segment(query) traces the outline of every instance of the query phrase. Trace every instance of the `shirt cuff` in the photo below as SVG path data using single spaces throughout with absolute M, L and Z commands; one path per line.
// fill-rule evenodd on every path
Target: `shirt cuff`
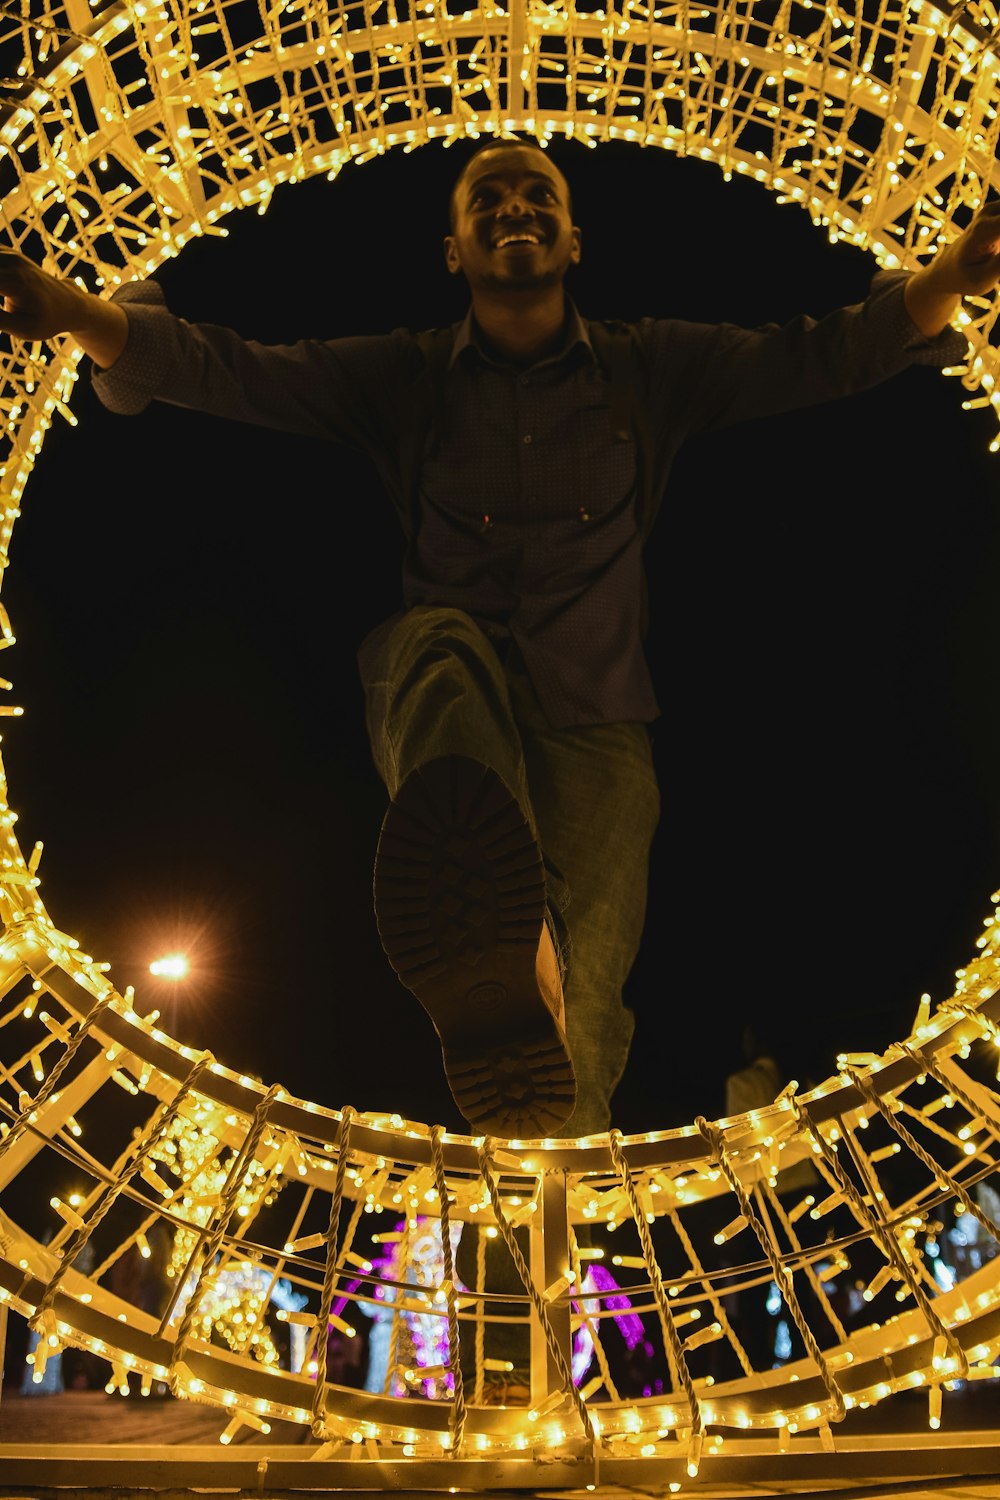
M 92 369 L 92 387 L 103 405 L 112 412 L 125 415 L 138 414 L 148 406 L 160 386 L 165 366 L 164 322 L 172 319 L 162 289 L 151 280 L 126 283 L 112 294 L 111 300 L 125 309 L 128 320 L 128 334 L 125 348 L 114 364 L 105 369 Z
M 970 342 L 963 333 L 949 326 L 933 337 L 926 336 L 912 320 L 905 303 L 904 288 L 912 273 L 901 270 L 882 270 L 873 277 L 868 304 L 885 326 L 885 337 L 896 344 L 907 357 L 908 363 L 929 365 L 938 368 L 965 362 Z

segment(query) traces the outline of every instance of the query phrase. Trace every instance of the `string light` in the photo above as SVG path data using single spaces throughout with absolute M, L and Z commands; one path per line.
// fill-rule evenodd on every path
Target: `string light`
M 539 140 L 628 141 L 699 157 L 765 186 L 831 237 L 866 249 L 880 265 L 917 267 L 964 229 L 988 191 L 1000 130 L 994 8 L 985 0 L 947 16 L 922 0 L 897 9 L 813 4 L 772 13 L 745 6 L 738 30 L 722 1 L 682 12 L 637 3 L 477 7 L 459 15 L 430 2 L 404 24 L 391 2 L 244 7 L 237 46 L 233 0 L 96 3 L 85 35 L 57 0 L 37 0 L 31 25 L 0 15 L 0 50 L 17 85 L 0 128 L 4 240 L 59 274 L 101 293 L 154 272 L 195 238 L 225 235 L 230 212 L 266 212 L 277 188 L 397 149 L 519 132 Z M 442 1138 L 451 1226 L 494 1244 L 517 1225 L 531 1226 L 534 1281 L 520 1293 L 525 1319 L 587 1337 L 592 1361 L 576 1394 L 592 1420 L 581 1438 L 570 1390 L 534 1390 L 522 1406 L 462 1412 L 464 1456 L 484 1458 L 484 1485 L 497 1483 L 497 1464 L 583 1442 L 596 1471 L 601 1455 L 676 1459 L 689 1479 L 709 1471 L 725 1430 L 754 1430 L 759 1464 L 772 1465 L 807 1430 L 831 1453 L 838 1416 L 925 1383 L 932 1430 L 943 1421 L 942 1387 L 996 1375 L 998 1279 L 943 1274 L 949 1213 L 994 1241 L 981 1187 L 998 1165 L 998 1104 L 966 1061 L 997 1063 L 998 895 L 970 960 L 942 1004 L 920 995 L 911 1036 L 885 1052 L 844 1055 L 836 1075 L 804 1097 L 791 1084 L 770 1108 L 713 1126 L 718 1153 L 692 1125 L 622 1141 L 627 1174 L 612 1170 L 608 1141 L 504 1143 L 493 1151 L 495 1202 L 465 1138 Z M 459 1388 L 449 1357 L 449 1330 L 489 1328 L 503 1299 L 489 1281 L 465 1290 L 444 1280 L 429 1127 L 391 1114 L 358 1115 L 348 1161 L 341 1161 L 339 1113 L 266 1087 L 171 1039 L 47 913 L 40 890 L 41 842 L 24 859 L 3 783 L 0 801 L 0 1156 L 32 1173 L 42 1141 L 91 1186 L 52 1198 L 48 1245 L 14 1228 L 3 1253 L 21 1274 L 1 1296 L 33 1325 L 32 1378 L 70 1344 L 108 1360 L 111 1390 L 168 1382 L 176 1395 L 216 1404 L 225 1420 L 221 1444 L 280 1419 L 323 1429 L 319 1454 L 349 1446 L 352 1462 L 411 1461 L 443 1473 L 457 1448 Z M 0 357 L 0 558 L 4 563 L 26 484 L 53 423 L 72 421 L 79 352 L 62 340 L 5 346 Z M 790 1305 L 808 1285 L 818 1307 L 812 1356 L 761 1382 L 728 1316 L 728 1297 L 757 1292 L 771 1276 Z M 357 1342 L 357 1316 L 384 1319 L 392 1358 L 362 1411 L 349 1389 L 316 1382 L 321 1339 Z M 968 359 L 954 369 L 972 406 L 1000 407 L 995 296 L 968 297 L 957 319 L 969 341 Z M 111 1270 L 126 1252 L 151 1260 L 153 1227 L 168 1237 L 167 1309 L 159 1320 L 112 1295 Z M 660 1328 L 643 1403 L 617 1391 L 604 1340 L 625 1306 L 639 1329 Z M 545 1231 L 566 1237 L 566 1217 L 621 1242 L 611 1261 L 634 1279 L 627 1289 L 580 1267 L 601 1252 L 570 1242 L 575 1262 L 542 1275 Z M 830 1299 L 851 1284 L 857 1243 L 876 1243 L 885 1263 L 853 1289 L 879 1319 L 847 1337 Z M 723 1208 L 717 1243 L 739 1246 L 744 1264 L 710 1272 L 688 1228 L 687 1209 L 710 1201 Z M 90 1121 L 121 1116 L 121 1088 L 146 1121 L 102 1163 Z M 784 1166 L 809 1157 L 822 1184 L 785 1215 L 775 1191 Z M 877 1172 L 903 1157 L 916 1181 L 897 1202 Z M 670 1282 L 663 1284 L 650 1228 L 670 1246 Z M 113 1252 L 87 1273 L 85 1251 L 118 1235 Z M 332 1267 L 338 1292 L 320 1329 L 321 1291 Z M 16 639 L 0 607 L 0 650 Z M 726 1357 L 733 1375 L 716 1385 L 715 1360 Z M 554 1178 L 565 1183 L 565 1201 L 553 1208 Z M 396 1228 L 369 1233 L 384 1212 Z

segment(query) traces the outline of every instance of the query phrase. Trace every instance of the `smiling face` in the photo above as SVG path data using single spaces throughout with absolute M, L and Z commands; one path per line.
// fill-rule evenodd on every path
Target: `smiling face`
M 568 268 L 580 260 L 580 231 L 572 223 L 568 183 L 541 148 L 513 144 L 482 151 L 470 161 L 457 184 L 453 199 L 452 233 L 445 239 L 446 262 L 452 274 L 464 273 L 472 292 L 532 291 L 560 284 Z

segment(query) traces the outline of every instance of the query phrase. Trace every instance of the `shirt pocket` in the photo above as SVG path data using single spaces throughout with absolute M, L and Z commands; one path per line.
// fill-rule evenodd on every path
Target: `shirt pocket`
M 569 467 L 573 473 L 573 497 L 575 510 L 581 521 L 595 520 L 617 514 L 634 500 L 637 469 L 635 442 L 630 432 L 626 438 L 613 428 L 610 405 L 605 399 L 582 404 L 576 412 Z

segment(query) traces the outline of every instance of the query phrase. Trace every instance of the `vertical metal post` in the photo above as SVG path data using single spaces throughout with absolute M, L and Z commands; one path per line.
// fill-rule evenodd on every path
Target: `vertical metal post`
M 543 1172 L 539 1188 L 538 1209 L 531 1219 L 529 1247 L 529 1263 L 533 1283 L 540 1294 L 567 1275 L 569 1267 L 569 1248 L 566 1173 L 561 1170 Z M 552 1393 L 562 1388 L 563 1382 L 549 1351 L 544 1331 L 537 1318 L 532 1317 L 530 1340 L 530 1382 L 532 1407 L 537 1407 Z M 567 1294 L 547 1305 L 548 1317 L 566 1361 L 571 1365 L 571 1309 Z
M 509 0 L 509 22 L 507 34 L 507 113 L 517 129 L 520 125 L 525 110 L 525 88 L 522 73 L 526 32 L 526 10 L 527 0 Z
M 2 1394 L 5 1383 L 4 1376 L 5 1372 L 6 1344 L 9 1308 L 7 1302 L 3 1300 L 0 1304 L 0 1399 L 2 1399 Z

